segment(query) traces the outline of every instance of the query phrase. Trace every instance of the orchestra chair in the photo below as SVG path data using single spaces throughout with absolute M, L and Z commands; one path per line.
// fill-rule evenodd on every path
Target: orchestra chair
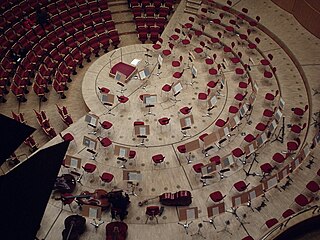
M 265 131 L 268 126 L 269 125 L 261 122 L 260 122 L 255 126 L 255 130 L 259 131 L 257 132 L 261 132 Z
M 295 199 L 295 203 L 301 208 L 299 209 L 303 209 L 308 206 L 308 205 L 313 199 L 314 198 L 309 199 L 303 194 L 299 194 Z
M 242 180 L 239 181 L 233 184 L 233 187 L 240 193 L 246 190 L 247 190 L 247 189 L 250 184 L 250 183 L 247 184 Z
M 204 92 L 202 92 L 198 93 L 198 101 L 201 105 L 204 104 L 206 105 L 207 101 L 208 98 L 211 92 L 211 90 L 212 89 L 208 88 L 206 93 Z
M 294 117 L 296 117 L 300 119 L 302 118 L 305 112 L 307 112 L 307 111 L 309 107 L 308 105 L 305 105 L 304 109 L 297 107 L 296 108 L 292 108 L 291 110 L 293 113 Z
M 267 103 L 273 104 L 274 101 L 278 95 L 279 94 L 279 90 L 276 90 L 275 94 L 273 94 L 269 92 L 265 94 L 265 99 Z
M 195 176 L 199 175 L 200 174 L 201 176 L 201 168 L 205 165 L 202 163 L 197 163 L 192 166 L 193 170 L 196 174 Z
M 216 191 L 211 193 L 210 194 L 207 200 L 210 198 L 214 203 L 220 203 L 226 196 L 227 195 L 223 195 L 220 191 Z
M 239 161 L 244 165 L 246 164 L 246 159 L 245 152 L 239 147 L 236 148 L 232 150 L 232 154 L 235 158 L 235 159 Z
M 123 95 L 121 96 L 117 96 L 117 98 L 120 104 L 122 104 L 124 107 L 126 102 L 127 103 L 129 99 L 129 98 Z
M 280 222 L 275 218 L 272 218 L 270 219 L 265 222 L 265 224 L 268 228 L 269 229 L 276 225 L 276 224 Z
M 167 84 L 163 85 L 161 93 L 161 97 L 163 92 L 166 93 L 167 97 L 167 100 L 169 100 L 169 92 L 170 94 L 172 87 L 172 83 L 171 85 Z
M 295 212 L 295 211 L 289 208 L 290 209 L 285 210 L 282 214 L 282 216 L 284 219 L 289 217 L 293 215 Z
M 157 166 L 159 164 L 163 163 L 165 159 L 165 158 L 166 157 L 161 154 L 157 154 L 152 156 L 152 160 L 155 166 Z
M 127 159 L 134 161 L 135 161 L 135 165 L 136 163 L 136 153 L 137 155 L 136 151 L 132 150 L 130 150 L 129 153 L 129 158 Z
M 147 218 L 145 224 L 147 224 L 148 220 L 153 221 L 155 218 L 156 222 L 157 223 L 158 223 L 158 219 L 157 217 L 160 213 L 160 207 L 158 206 L 147 206 L 146 211 Z
M 204 138 L 209 135 L 207 134 L 209 133 L 203 133 L 203 134 L 199 136 L 199 140 L 202 142 L 204 142 Z
M 184 155 L 187 160 L 188 164 L 191 163 L 191 153 L 190 151 L 188 155 L 186 149 L 186 148 L 184 144 L 183 145 L 179 145 L 177 148 L 178 152 Z
M 302 126 L 302 127 L 298 125 L 294 124 L 295 125 L 292 125 L 290 129 L 292 134 L 295 135 L 299 136 L 300 135 L 302 131 L 307 125 L 305 122 Z
M 170 123 L 170 118 L 164 117 L 159 119 L 158 120 L 159 125 L 160 123 L 161 133 L 162 131 L 162 127 L 165 126 L 169 125 L 170 126 L 171 129 L 171 125 L 168 124 Z
M 101 127 L 106 130 L 110 130 L 113 126 L 114 125 L 110 122 L 105 120 L 106 121 L 100 122 L 99 122 Z M 114 127 L 113 130 L 114 132 Z M 109 131 L 108 134 L 110 133 Z
M 218 155 L 211 157 L 209 160 L 212 164 L 214 161 L 215 165 L 220 165 L 221 163 L 221 157 Z
M 255 140 L 256 138 L 256 137 L 249 133 L 250 134 L 248 134 L 244 137 L 244 141 L 248 144 L 249 144 Z
M 70 209 L 71 212 L 73 212 L 72 208 L 71 207 L 71 203 L 76 199 L 72 196 L 74 195 L 70 193 L 63 193 L 62 195 L 61 193 L 61 197 L 60 199 L 62 203 L 61 209 L 63 209 L 65 205 L 68 205 Z
M 94 164 L 90 163 L 86 163 L 83 167 L 82 165 L 83 172 L 84 170 L 83 174 L 91 175 L 90 183 L 94 181 L 94 173 L 97 168 L 98 167 Z
M 215 121 L 215 126 L 219 127 L 217 128 L 222 128 L 229 122 L 229 118 L 228 116 L 226 120 L 225 120 L 218 118 L 220 119 L 217 119 L 216 123 Z
M 180 113 L 184 115 L 187 115 L 191 113 L 192 107 L 188 107 L 186 106 L 181 108 L 180 108 L 178 113 Z
M 108 94 L 110 91 L 111 90 L 105 87 L 98 87 L 99 92 L 102 94 Z
M 287 157 L 285 154 L 285 156 L 281 153 L 278 152 L 274 154 L 272 158 L 272 159 L 275 163 L 275 164 L 274 168 L 276 169 L 280 169 L 278 168 L 283 164 Z
M 300 145 L 300 143 L 301 143 L 299 138 L 296 138 L 291 141 L 288 141 L 287 144 L 287 149 L 286 151 L 282 151 L 282 153 L 286 153 L 286 154 L 290 155 L 294 154 L 297 149 L 298 151 L 298 149 Z
M 242 240 L 254 240 L 254 238 L 250 236 L 245 236 L 247 237 L 242 238 Z
M 242 102 L 246 97 L 248 93 L 247 90 L 244 94 L 240 93 L 237 93 L 234 97 L 235 100 L 239 102 Z
M 108 153 L 107 149 L 110 147 L 112 150 L 112 142 L 108 137 L 100 138 L 102 137 L 97 137 L 98 140 L 101 144 L 104 149 L 105 147 L 106 153 L 105 151 L 106 156 Z
M 262 177 L 261 181 L 267 177 L 265 176 L 269 176 L 273 170 L 275 168 L 269 163 L 265 163 L 261 165 L 260 164 L 260 168 L 262 173 Z
M 108 172 L 103 172 L 101 176 L 99 176 L 101 181 L 101 185 L 103 185 L 103 187 L 106 183 L 111 185 L 111 183 L 114 179 L 115 181 L 114 175 Z
M 309 181 L 306 185 L 306 188 L 311 192 L 313 197 L 317 200 L 319 199 L 318 194 L 318 193 L 320 189 L 320 187 L 318 183 L 312 180 L 313 181 Z

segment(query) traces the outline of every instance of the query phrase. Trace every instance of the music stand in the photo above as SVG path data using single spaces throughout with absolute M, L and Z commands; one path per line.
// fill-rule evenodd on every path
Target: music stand
M 251 224 L 248 222 L 243 221 L 243 219 L 240 219 L 239 215 L 237 214 L 237 210 L 239 206 L 243 205 L 247 205 L 248 206 L 249 199 L 249 195 L 248 192 L 244 192 L 240 194 L 232 197 L 232 206 L 231 211 L 225 211 L 234 215 L 237 221 L 239 221 L 240 225 L 239 227 L 241 227 L 242 226 L 249 236 L 249 234 L 247 230 L 244 225 L 245 224 Z
M 146 53 L 144 54 L 146 57 L 145 63 L 147 67 L 150 63 L 149 62 L 149 58 L 150 58 L 153 56 L 149 54 L 149 51 L 153 51 L 147 48 L 144 49 L 146 49 Z
M 180 119 L 181 132 L 183 135 L 182 139 L 180 140 L 182 140 L 187 137 L 191 137 L 192 136 L 187 134 L 187 130 L 191 129 L 191 127 L 194 123 L 194 119 L 192 113 L 191 115 L 181 118 Z
M 127 181 L 127 185 L 130 184 L 131 184 L 131 193 L 130 191 L 129 195 L 137 196 L 137 194 L 135 192 L 135 188 L 139 185 L 139 181 L 143 180 L 142 179 L 142 175 L 140 171 L 134 170 L 123 170 L 123 180 L 126 181 Z
M 107 106 L 108 111 L 105 114 L 104 112 L 104 116 L 106 114 L 110 114 L 114 116 L 116 115 L 112 113 L 111 114 L 112 107 L 114 103 L 115 95 L 111 94 L 102 94 L 101 97 L 101 102 L 106 106 Z
M 189 226 L 194 222 L 192 221 L 187 221 L 193 219 L 197 219 L 198 217 L 198 208 L 196 207 L 183 207 L 185 208 L 180 208 L 178 209 L 179 217 L 179 221 L 185 221 L 185 223 L 178 222 L 179 225 L 183 226 L 184 229 L 186 234 L 188 235 L 188 230 Z
M 100 225 L 104 223 L 105 222 L 101 220 L 101 207 L 90 205 L 84 205 L 82 206 L 81 215 L 92 219 L 94 221 L 89 223 L 94 226 L 97 232 L 97 229 Z M 98 223 L 96 220 L 97 218 L 99 221 Z
M 82 159 L 78 157 L 75 157 L 70 155 L 66 155 L 65 157 L 64 164 L 66 166 L 75 169 L 79 170 L 81 167 L 81 163 Z M 71 171 L 71 173 L 73 173 L 78 176 L 76 180 L 76 181 L 82 185 L 81 180 L 83 176 L 84 175 L 79 173 L 76 171 Z
M 162 72 L 160 72 L 161 67 L 163 63 L 163 58 L 161 54 L 159 54 L 157 58 L 157 73 L 155 75 L 159 77 L 160 80 L 161 78 L 160 76 Z
M 130 148 L 126 147 L 123 147 L 119 145 L 115 145 L 114 154 L 114 155 L 118 157 L 116 158 L 122 162 L 122 164 L 120 168 L 126 168 L 125 165 L 125 164 L 127 161 L 129 157 Z
M 192 141 L 185 144 L 186 152 L 187 154 L 188 152 L 188 156 L 186 156 L 187 162 L 189 165 L 192 161 L 191 158 L 191 151 L 192 151 L 196 150 L 200 148 L 200 144 L 199 139 L 196 139 Z
M 91 160 L 95 160 L 96 157 L 98 153 L 95 151 L 97 146 L 97 140 L 87 137 L 89 136 L 84 136 L 83 139 L 83 145 L 87 147 L 87 151 L 92 154 L 91 159 Z
M 219 137 L 216 132 L 213 132 L 209 134 L 204 138 L 203 152 L 205 155 L 205 157 L 209 156 L 208 151 L 212 149 L 214 146 L 212 145 L 217 145 L 215 144 L 219 141 Z
M 149 69 L 150 68 L 146 66 L 145 68 L 139 71 L 138 72 L 138 73 L 140 80 L 146 80 L 145 83 L 146 83 L 145 85 L 143 84 L 141 88 L 145 90 L 146 90 L 148 79 L 150 77 L 151 73 Z
M 182 85 L 180 81 L 178 81 L 174 83 L 173 84 L 171 87 L 173 93 L 173 97 L 170 98 L 170 99 L 174 104 L 175 105 L 178 101 L 182 101 L 181 100 L 177 100 L 177 94 L 178 96 L 183 88 Z
M 213 178 L 213 174 L 215 173 L 217 169 L 216 170 L 216 166 L 215 162 L 211 162 L 207 164 L 202 167 L 201 168 L 201 180 L 203 184 L 203 186 L 206 186 L 207 184 L 206 179 L 208 179 Z
M 141 139 L 141 141 L 139 145 L 136 145 L 136 147 L 142 146 L 147 147 L 144 142 L 148 135 L 150 135 L 150 126 L 148 125 L 136 125 L 135 127 L 134 125 L 134 130 L 136 137 Z
M 193 86 L 194 83 L 198 83 L 197 82 L 192 80 L 197 77 L 198 70 L 197 69 L 194 65 L 192 65 L 191 70 L 192 78 L 190 83 L 187 83 L 192 86 Z
M 143 97 L 143 103 L 144 103 L 146 108 L 148 108 L 148 112 L 145 114 L 144 115 L 144 116 L 151 115 L 155 116 L 155 114 L 151 112 L 151 108 L 154 107 L 157 101 L 157 95 L 155 94 L 144 94 Z
M 128 89 L 124 88 L 125 86 L 126 80 L 126 76 L 122 73 L 118 71 L 117 71 L 114 78 L 117 82 L 117 84 L 121 86 L 121 89 L 116 91 L 119 92 L 123 95 L 123 93 Z
M 220 82 L 220 89 L 217 90 L 217 91 L 218 96 L 225 97 L 223 96 L 225 95 L 221 94 L 221 90 L 224 88 L 225 84 L 224 74 Z
M 208 101 L 207 103 L 208 105 L 207 113 L 201 117 L 211 117 L 212 113 L 210 111 L 214 108 L 216 107 L 217 100 L 216 96 L 212 96 Z
M 188 54 L 188 64 L 186 69 L 190 69 L 191 67 L 190 68 L 190 63 L 193 63 L 195 59 L 195 57 L 192 52 L 189 51 Z
M 220 214 L 225 213 L 225 203 L 223 202 L 221 203 L 207 207 L 207 213 L 209 220 L 203 220 L 203 222 L 206 222 L 210 224 L 216 229 L 216 226 L 214 222 L 215 217 Z M 230 233 L 232 236 L 232 233 L 228 231 L 226 232 Z
M 99 120 L 99 116 L 90 113 L 85 116 L 85 122 L 87 122 L 88 126 L 92 127 L 94 131 L 87 133 L 90 134 L 96 135 L 96 134 L 98 130 L 97 128 Z

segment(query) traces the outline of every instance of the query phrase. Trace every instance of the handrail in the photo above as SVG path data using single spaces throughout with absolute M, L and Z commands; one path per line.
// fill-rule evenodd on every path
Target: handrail
M 320 207 L 318 205 L 314 205 L 300 211 L 294 214 L 287 219 L 283 220 L 282 222 L 278 224 L 274 227 L 272 228 L 259 239 L 260 240 L 268 240 L 271 235 L 277 230 L 282 230 L 283 227 L 286 227 L 289 222 L 296 217 L 302 214 L 311 211 L 309 210 L 313 210 L 312 213 L 313 214 L 317 211 L 318 215 L 320 211 Z

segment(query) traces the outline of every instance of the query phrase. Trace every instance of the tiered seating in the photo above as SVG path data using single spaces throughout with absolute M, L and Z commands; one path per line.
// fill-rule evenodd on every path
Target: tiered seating
M 0 88 L 0 94 L 1 102 L 5 102 L 5 96 L 8 92 L 7 86 L 10 86 L 11 91 L 17 98 L 21 102 L 25 102 L 28 91 L 28 86 L 32 86 L 34 92 L 38 95 L 40 100 L 46 101 L 47 97 L 45 95 L 50 91 L 48 86 L 52 84 L 55 91 L 60 94 L 62 99 L 66 97 L 64 92 L 68 89 L 67 82 L 71 81 L 71 73 L 76 74 L 76 67 L 83 67 L 83 60 L 85 59 L 90 63 L 92 54 L 99 56 L 100 49 L 104 49 L 106 53 L 110 44 L 116 48 L 120 43 L 119 35 L 116 29 L 109 10 L 107 2 L 87 1 L 57 1 L 50 3 L 40 0 L 29 4 L 29 1 L 24 1 L 20 3 L 13 1 L 8 1 L 2 8 L 4 12 L 1 23 L 6 23 L 0 26 L 0 30 L 4 33 L 1 37 L 2 44 L 0 50 L 1 63 Z M 40 10 L 48 15 L 48 24 L 40 25 L 37 19 L 37 11 Z M 28 24 L 21 24 L 20 19 L 26 17 L 28 20 Z
M 166 24 L 169 16 L 173 10 L 174 4 L 174 0 L 166 1 L 161 0 L 145 1 L 141 0 L 141 1 L 135 0 L 137 1 L 131 1 L 131 7 L 135 22 L 139 40 L 144 44 L 148 39 L 155 44 L 163 31 Z

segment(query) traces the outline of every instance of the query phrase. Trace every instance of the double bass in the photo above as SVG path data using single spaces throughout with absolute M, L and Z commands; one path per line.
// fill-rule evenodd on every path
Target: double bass
M 74 190 L 76 186 L 76 181 L 73 175 L 69 174 L 64 174 L 62 175 L 57 177 L 55 182 L 53 190 L 54 190 L 61 193 L 72 193 Z
M 164 193 L 158 197 L 161 204 L 168 206 L 188 206 L 192 203 L 192 199 L 191 192 L 189 191 L 184 190 L 174 193 Z
M 67 217 L 64 222 L 65 228 L 62 232 L 62 234 L 63 240 L 78 240 L 80 236 L 80 235 L 84 233 L 86 229 L 86 219 L 83 217 L 79 215 L 71 215 Z
M 110 203 L 108 199 L 108 192 L 102 189 L 98 189 L 93 192 L 92 193 L 88 191 L 84 191 L 80 193 L 80 196 L 85 196 L 83 197 L 76 197 L 76 200 L 79 205 L 90 205 L 97 206 L 101 207 L 102 210 L 106 210 L 110 205 Z
M 128 227 L 126 223 L 117 221 L 118 222 L 111 222 L 106 225 L 106 240 L 125 240 L 127 237 L 127 231 Z

